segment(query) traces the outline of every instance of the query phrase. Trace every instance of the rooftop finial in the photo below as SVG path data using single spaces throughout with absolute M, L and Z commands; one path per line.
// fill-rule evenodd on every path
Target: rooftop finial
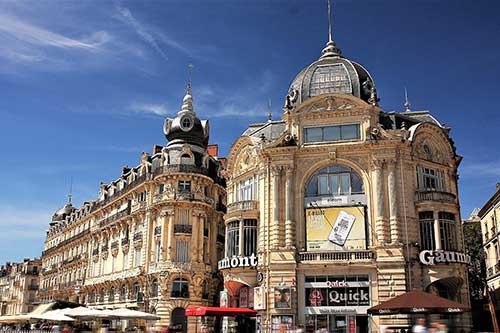
M 322 50 L 322 54 L 321 58 L 328 57 L 336 56 L 340 56 L 341 55 L 341 51 L 336 46 L 334 40 L 333 42 L 332 33 L 332 27 L 331 6 L 331 0 L 327 0 L 328 18 L 328 26 L 329 38 L 325 48 Z
M 191 80 L 192 70 L 194 66 L 192 64 L 188 64 L 188 77 L 186 93 L 190 95 L 191 95 Z
M 68 204 L 72 204 L 72 185 L 73 179 L 71 176 L 70 182 L 70 186 L 68 196 Z
M 411 111 L 410 108 L 410 104 L 408 98 L 407 89 L 405 86 L 405 101 L 404 105 L 405 109 L 405 112 L 409 112 Z

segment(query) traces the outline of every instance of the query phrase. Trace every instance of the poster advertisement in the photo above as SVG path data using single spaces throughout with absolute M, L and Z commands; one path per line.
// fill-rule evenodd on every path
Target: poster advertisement
M 272 320 L 272 332 L 275 333 L 279 333 L 284 332 L 282 333 L 290 332 L 293 328 L 294 317 L 291 315 L 272 315 L 271 322 Z
M 288 286 L 283 286 L 279 287 L 276 287 L 274 291 L 274 304 L 275 308 L 280 309 L 290 309 L 291 307 L 291 288 Z
M 242 307 L 248 307 L 248 287 L 242 287 L 240 288 L 239 301 L 239 306 Z
M 263 285 L 258 287 L 256 287 L 253 289 L 254 293 L 254 309 L 257 310 L 264 310 L 265 308 L 265 303 L 264 296 L 265 298 L 264 289 Z
M 229 307 L 229 295 L 227 291 L 220 291 L 220 306 L 221 308 L 225 308 Z
M 248 289 L 248 307 L 250 308 L 254 308 L 254 293 L 253 289 L 249 288 Z
M 365 210 L 365 206 L 352 206 L 348 207 L 306 208 L 306 229 L 307 251 L 330 251 L 359 250 L 366 249 L 366 237 Z

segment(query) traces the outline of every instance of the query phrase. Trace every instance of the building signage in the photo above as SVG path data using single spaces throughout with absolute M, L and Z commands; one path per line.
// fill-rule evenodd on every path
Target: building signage
M 365 210 L 365 206 L 352 206 L 350 207 L 309 208 L 306 209 L 306 238 L 308 251 L 332 251 L 355 250 L 366 249 L 366 237 Z
M 443 263 L 449 264 L 452 263 L 457 263 L 470 264 L 471 260 L 470 256 L 466 254 L 457 252 L 450 251 L 436 250 L 425 250 L 420 252 L 419 257 L 420 262 L 425 265 L 433 265 Z
M 257 256 L 253 253 L 249 256 L 236 256 L 229 258 L 227 257 L 223 259 L 218 262 L 218 268 L 219 270 L 231 268 L 254 267 L 256 267 L 258 263 Z
M 306 288 L 306 294 L 307 306 L 317 307 L 322 306 L 336 307 L 343 306 L 366 306 L 370 305 L 370 300 L 369 287 L 348 287 L 344 288 Z

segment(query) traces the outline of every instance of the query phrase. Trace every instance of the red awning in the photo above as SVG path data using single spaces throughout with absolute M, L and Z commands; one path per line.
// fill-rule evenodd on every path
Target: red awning
M 249 316 L 254 316 L 258 313 L 255 310 L 246 308 L 227 308 L 217 307 L 195 306 L 190 306 L 186 309 L 185 314 L 187 316 L 229 316 L 234 316 L 238 315 Z

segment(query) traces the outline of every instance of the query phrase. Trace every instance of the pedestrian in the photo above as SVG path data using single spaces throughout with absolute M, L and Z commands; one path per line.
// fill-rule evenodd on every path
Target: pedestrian
M 414 333 L 427 333 L 428 331 L 426 326 L 425 325 L 425 319 L 421 318 L 420 318 L 416 320 L 416 324 L 413 326 L 412 331 Z

